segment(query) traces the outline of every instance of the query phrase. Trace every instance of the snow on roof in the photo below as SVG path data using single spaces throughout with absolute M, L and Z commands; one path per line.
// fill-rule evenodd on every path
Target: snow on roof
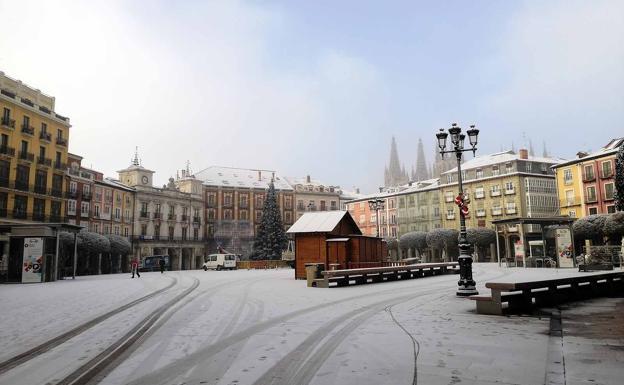
M 308 183 L 307 177 L 284 177 L 291 186 L 300 185 L 325 186 L 323 187 L 337 187 L 335 186 L 331 186 L 324 183 L 316 179 L 311 178 L 309 182 Z
M 606 145 L 599 150 L 586 155 L 581 158 L 578 158 L 567 161 L 561 162 L 552 168 L 556 168 L 576 163 L 581 162 L 595 158 L 599 158 L 603 156 L 614 154 L 618 151 L 620 146 L 624 145 L 624 138 L 616 138 L 618 139 L 613 139 Z
M 347 200 L 351 200 L 358 199 L 364 197 L 364 194 L 359 193 L 354 191 L 351 191 L 341 190 L 340 199 Z
M 531 156 L 529 155 L 527 159 L 521 159 L 519 154 L 510 150 L 508 151 L 500 152 L 476 157 L 462 164 L 462 171 L 472 169 L 493 165 L 501 163 L 520 160 L 552 164 L 558 164 L 566 160 L 561 158 L 541 157 Z M 441 174 L 443 175 L 458 172 L 456 167 Z
M 246 169 L 216 166 L 212 166 L 195 173 L 195 177 L 205 185 L 210 186 L 217 186 L 247 188 L 267 189 L 272 178 L 274 177 L 274 181 L 275 189 L 280 190 L 293 190 L 288 182 L 274 171 L 253 169 Z
M 97 181 L 95 181 L 100 183 L 109 185 L 113 187 L 123 189 L 128 191 L 132 191 L 136 190 L 122 183 L 118 180 L 108 177 L 107 177 L 102 180 Z
M 333 231 L 345 215 L 351 215 L 346 211 L 329 211 L 327 212 L 308 212 L 303 214 L 289 229 L 286 233 L 325 232 L 329 232 Z

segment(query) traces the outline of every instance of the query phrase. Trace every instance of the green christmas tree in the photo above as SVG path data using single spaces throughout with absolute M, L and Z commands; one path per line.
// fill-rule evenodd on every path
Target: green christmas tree
M 620 145 L 618 153 L 617 152 L 615 171 L 615 205 L 617 211 L 624 211 L 624 143 Z
M 277 197 L 273 181 L 271 181 L 264 204 L 262 217 L 260 225 L 254 241 L 254 248 L 253 259 L 281 259 L 282 252 L 287 246 L 288 241 L 283 226 L 280 211 L 277 202 Z

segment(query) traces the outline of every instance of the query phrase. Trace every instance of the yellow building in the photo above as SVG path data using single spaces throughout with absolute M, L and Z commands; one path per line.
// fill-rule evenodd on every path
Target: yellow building
M 585 216 L 585 202 L 583 198 L 583 177 L 580 162 L 571 161 L 552 167 L 555 172 L 560 209 L 560 215 L 565 216 L 576 217 L 580 218 Z
M 560 215 L 554 173 L 550 167 L 562 161 L 561 159 L 529 156 L 527 150 L 521 150 L 517 153 L 509 151 L 473 158 L 462 165 L 463 186 L 471 201 L 469 205 L 470 212 L 466 220 L 466 227 L 492 227 L 492 220 L 519 217 L 544 217 Z M 459 228 L 459 210 L 454 201 L 458 194 L 457 179 L 457 168 L 442 173 L 439 190 L 442 214 L 443 228 Z
M 0 222 L 64 222 L 64 183 L 67 166 L 69 130 L 70 126 L 69 119 L 54 112 L 55 99 L 14 79 L 7 77 L 0 71 Z

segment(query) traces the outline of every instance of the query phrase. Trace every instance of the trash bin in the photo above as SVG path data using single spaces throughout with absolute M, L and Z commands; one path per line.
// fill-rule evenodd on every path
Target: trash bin
M 314 285 L 314 279 L 322 278 L 322 274 L 321 273 L 324 269 L 324 264 L 322 263 L 308 263 L 306 264 L 305 264 L 307 284 L 308 287 L 313 287 Z

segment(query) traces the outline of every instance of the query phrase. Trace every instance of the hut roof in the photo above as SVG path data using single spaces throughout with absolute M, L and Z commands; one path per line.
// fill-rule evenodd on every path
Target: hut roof
M 286 233 L 319 233 L 323 232 L 328 233 L 334 231 L 342 221 L 348 221 L 358 232 L 355 234 L 361 234 L 360 230 L 348 211 L 328 211 L 324 212 L 308 212 L 303 214 L 290 228 Z

